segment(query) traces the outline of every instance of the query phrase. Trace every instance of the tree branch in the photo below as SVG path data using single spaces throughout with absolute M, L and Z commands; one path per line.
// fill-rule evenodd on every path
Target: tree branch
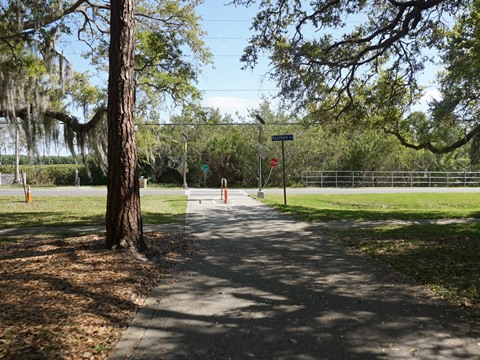
M 451 144 L 447 146 L 443 147 L 437 147 L 429 141 L 424 142 L 416 145 L 408 142 L 399 132 L 395 130 L 391 130 L 384 128 L 384 132 L 388 134 L 394 135 L 400 142 L 404 146 L 416 150 L 420 150 L 424 149 L 429 151 L 435 154 L 443 154 L 451 152 L 456 149 L 468 143 L 471 139 L 480 134 L 480 124 L 479 124 L 463 137 Z
M 107 111 L 105 108 L 99 108 L 96 112 L 90 121 L 86 123 L 80 123 L 79 119 L 72 115 L 67 114 L 63 112 L 52 110 L 46 110 L 42 115 L 59 121 L 61 122 L 71 129 L 74 133 L 86 133 L 95 128 L 105 115 Z M 15 116 L 24 120 L 28 118 L 29 114 L 26 108 L 16 111 Z M 9 114 L 4 110 L 0 110 L 0 118 L 4 118 L 11 117 L 11 114 Z
M 86 133 L 96 127 L 107 111 L 105 108 L 100 108 L 94 115 L 91 120 L 86 123 L 80 123 L 78 118 L 72 115 L 69 115 L 62 112 L 54 111 L 47 110 L 44 114 L 44 116 L 55 119 L 63 123 L 76 133 Z

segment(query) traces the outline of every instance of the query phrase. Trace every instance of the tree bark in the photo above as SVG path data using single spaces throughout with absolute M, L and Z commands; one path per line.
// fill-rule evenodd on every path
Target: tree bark
M 145 247 L 140 206 L 139 187 L 139 182 L 137 170 L 137 154 L 134 113 L 135 96 L 134 85 L 134 63 L 135 21 L 134 17 L 135 5 L 135 0 L 113 0 L 111 4 L 111 34 L 109 56 L 108 111 L 108 181 L 106 221 L 106 245 L 110 248 L 127 248 L 137 251 L 143 251 Z

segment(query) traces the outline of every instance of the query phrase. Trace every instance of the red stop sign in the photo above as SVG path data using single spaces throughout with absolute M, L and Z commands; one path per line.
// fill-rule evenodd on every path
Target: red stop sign
M 275 158 L 272 158 L 270 161 L 270 165 L 271 167 L 275 167 L 278 166 L 279 160 Z

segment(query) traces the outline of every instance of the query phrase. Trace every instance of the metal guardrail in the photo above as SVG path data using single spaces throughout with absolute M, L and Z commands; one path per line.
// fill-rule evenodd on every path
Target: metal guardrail
M 465 187 L 469 186 L 473 187 L 480 186 L 480 172 L 442 172 L 420 171 L 344 171 L 329 170 L 325 171 L 302 171 L 302 182 L 305 187 L 332 187 L 336 188 L 355 187 L 453 187 L 457 186 Z
M 10 185 L 14 182 L 15 178 L 15 175 L 11 174 L 4 174 L 0 173 L 0 186 L 5 185 Z

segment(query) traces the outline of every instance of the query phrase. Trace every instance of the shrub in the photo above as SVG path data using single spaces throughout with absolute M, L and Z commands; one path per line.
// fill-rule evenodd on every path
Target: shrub
M 31 185 L 52 186 L 72 186 L 76 185 L 76 171 L 78 171 L 78 175 L 80 178 L 81 185 L 106 185 L 106 176 L 98 166 L 94 162 L 89 160 L 88 164 L 91 175 L 91 177 L 88 176 L 84 164 L 68 164 L 46 165 L 20 165 L 20 171 L 27 173 L 27 183 Z M 14 166 L 10 165 L 6 165 L 4 166 L 0 166 L 0 172 L 12 174 L 14 173 Z

